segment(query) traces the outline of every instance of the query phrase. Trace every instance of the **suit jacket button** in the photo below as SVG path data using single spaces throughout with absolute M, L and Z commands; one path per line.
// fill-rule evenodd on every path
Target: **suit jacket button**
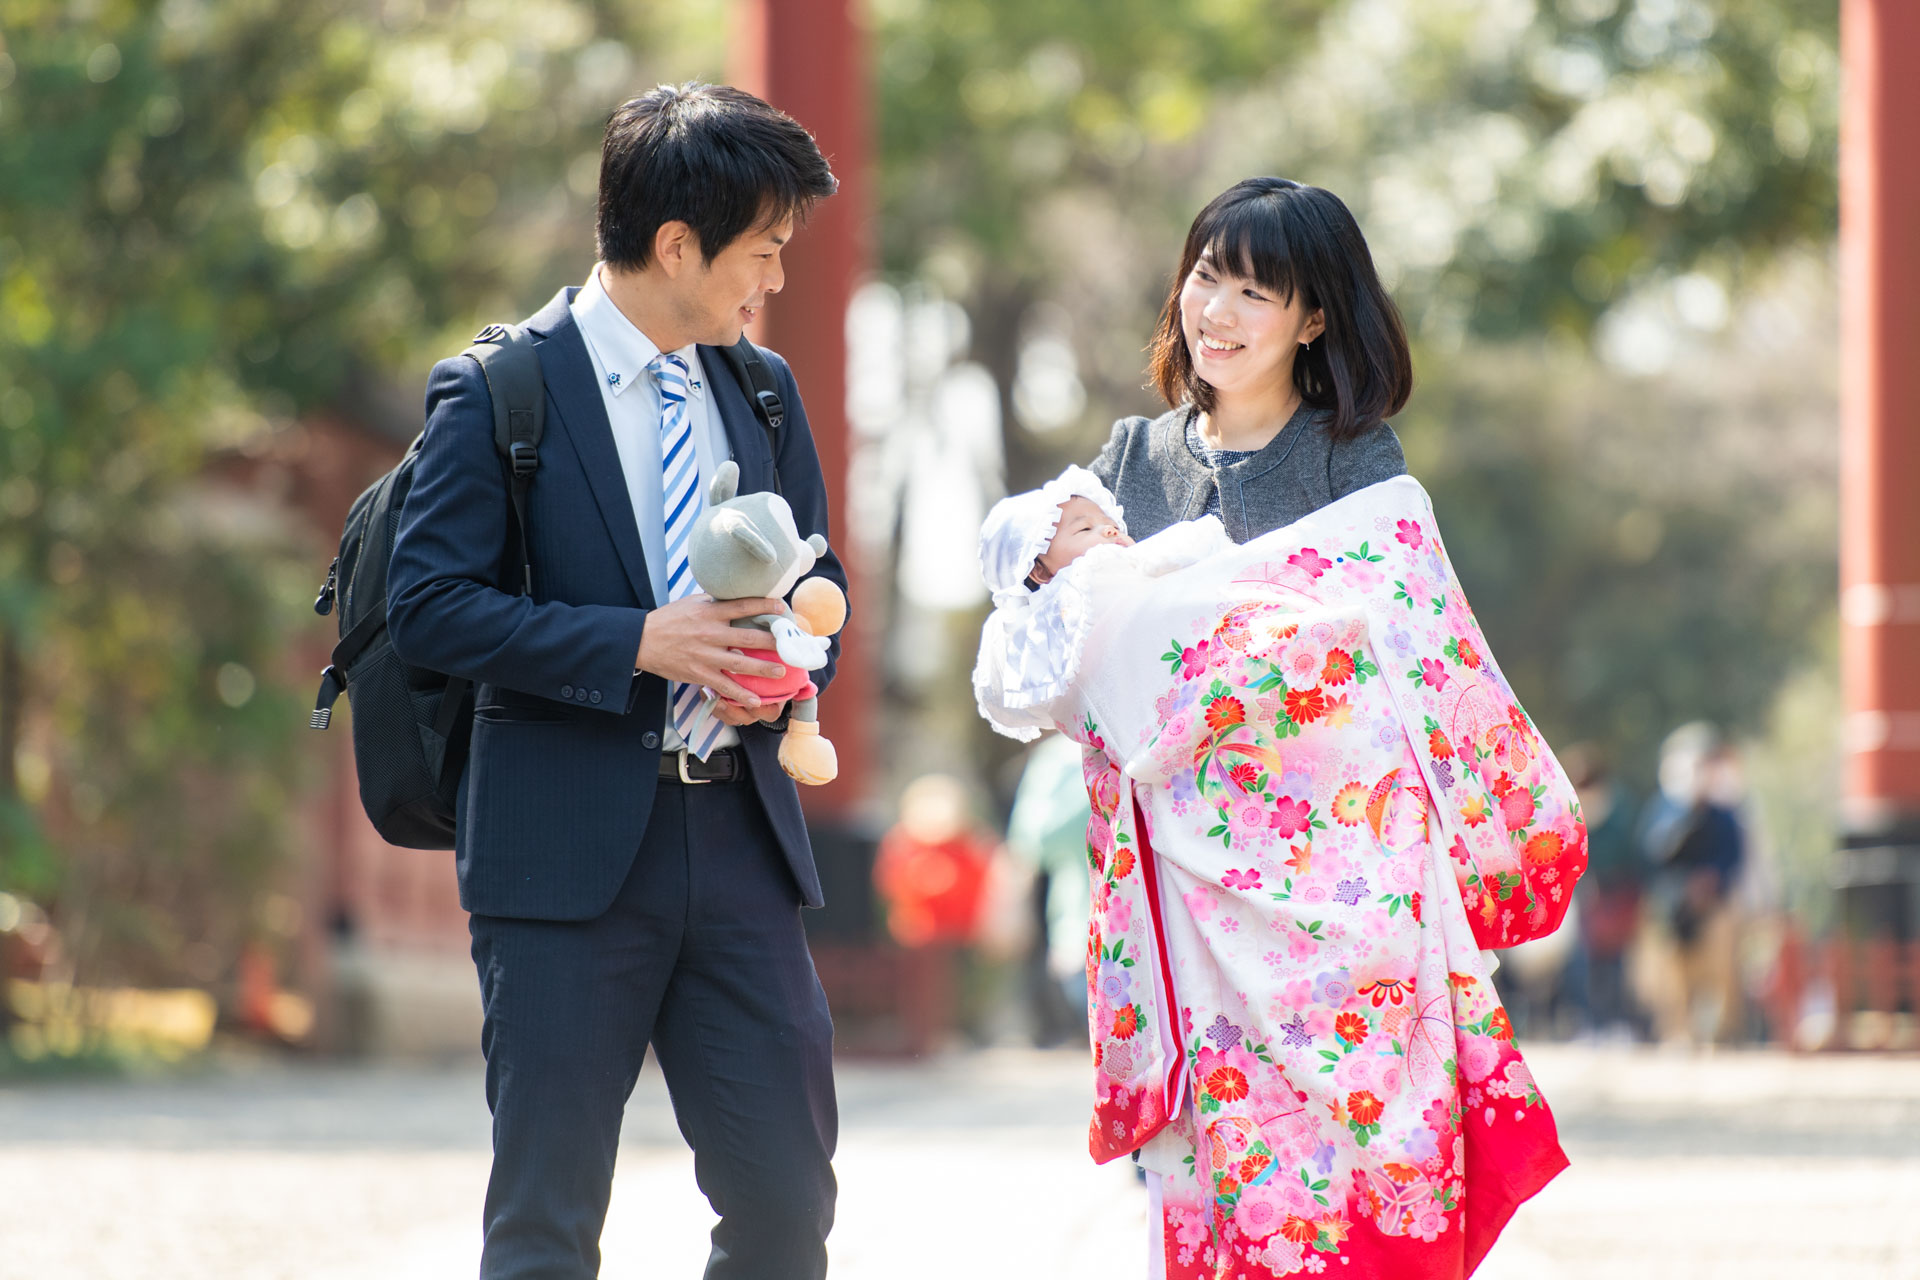
M 576 700 L 580 702 L 586 702 L 588 699 L 588 691 L 584 687 L 576 690 L 574 695 Z
M 574 692 L 572 685 L 564 685 L 561 692 L 562 698 L 572 699 Z
M 588 700 L 592 704 L 599 704 L 602 700 L 602 693 L 596 689 L 590 692 Z
M 659 733 L 652 731 L 648 731 L 643 735 L 642 740 L 643 747 L 650 750 L 658 749 L 661 743 L 661 737 Z

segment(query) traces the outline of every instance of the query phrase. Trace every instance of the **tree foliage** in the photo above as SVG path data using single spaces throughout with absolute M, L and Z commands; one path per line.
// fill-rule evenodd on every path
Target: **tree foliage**
M 591 198 L 604 115 L 646 69 L 710 72 L 718 59 L 722 6 L 483 0 L 452 7 L 411 0 L 103 0 L 89 4 L 0 0 L 0 589 L 0 709 L 13 740 L 0 742 L 0 804 L 7 812 L 0 881 L 54 902 L 83 965 L 148 978 L 208 977 L 182 970 L 189 939 L 230 955 L 258 923 L 260 897 L 293 846 L 299 776 L 320 771 L 295 740 L 302 723 L 288 658 L 316 577 L 309 532 L 289 521 L 286 498 L 220 475 L 299 446 L 302 423 L 317 413 L 378 421 L 392 384 L 412 403 L 426 361 L 459 347 L 479 317 L 520 316 L 591 261 Z
M 1787 538 L 1768 519 L 1796 494 L 1793 475 L 1746 465 L 1764 447 L 1796 457 L 1826 384 L 1773 400 L 1688 398 L 1606 375 L 1591 352 L 1632 349 L 1650 311 L 1730 311 L 1799 245 L 1821 250 L 1833 233 L 1837 69 L 1831 0 L 871 0 L 882 267 L 958 299 L 1006 404 L 1008 482 L 1021 486 L 1091 453 L 1115 415 L 1147 410 L 1140 355 L 1188 219 L 1208 197 L 1249 172 L 1279 172 L 1337 190 L 1356 212 L 1415 332 L 1424 387 L 1400 424 L 1481 608 L 1516 679 L 1549 691 L 1541 715 L 1627 747 L 1686 714 L 1758 718 L 1770 683 L 1808 649 L 1806 622 L 1830 585 L 1826 517 L 1798 508 Z M 523 314 L 587 266 L 595 150 L 608 105 L 649 80 L 716 74 L 723 57 L 728 0 L 88 0 L 0 0 L 0 883 L 54 902 L 84 952 L 130 976 L 179 977 L 189 937 L 231 955 L 293 842 L 302 679 L 285 668 L 313 582 L 280 494 L 221 479 L 300 444 L 301 423 L 321 414 L 409 425 L 420 370 L 487 319 Z M 1042 329 L 1072 345 L 1089 395 L 1082 421 L 1048 436 L 1022 428 L 1013 394 L 1025 341 Z M 1747 449 L 1668 451 L 1669 434 L 1744 404 Z M 1681 484 L 1673 460 L 1740 482 Z M 1826 484 L 1825 455 L 1807 459 L 1803 484 Z
M 1084 6 L 1061 0 L 876 0 L 884 265 L 897 274 L 927 276 L 975 311 L 976 333 L 1020 325 L 1036 303 L 1062 301 L 1086 329 L 1130 330 L 1128 357 L 1136 357 L 1186 223 L 1206 200 L 1249 173 L 1279 173 L 1333 189 L 1355 210 L 1404 309 L 1427 340 L 1512 339 L 1557 332 L 1583 341 L 1610 307 L 1650 280 L 1706 269 L 1731 286 L 1782 248 L 1829 239 L 1836 223 L 1837 55 L 1833 0 L 1351 0 L 1347 3 L 1211 0 Z M 1082 337 L 1097 368 L 1135 368 L 1137 361 L 1101 361 L 1100 338 Z M 1138 385 L 1133 373 L 1105 380 L 1110 399 Z
M 1467 351 L 1429 380 L 1418 415 L 1405 429 L 1410 468 L 1428 487 L 1462 582 L 1528 711 L 1563 745 L 1578 738 L 1606 745 L 1633 784 L 1650 786 L 1660 738 L 1683 720 L 1705 719 L 1744 734 L 1761 734 L 1781 692 L 1801 667 L 1824 659 L 1835 621 L 1838 476 L 1830 429 L 1834 384 L 1817 363 L 1735 335 L 1690 347 L 1685 368 L 1650 379 L 1625 381 L 1594 362 L 1562 353 L 1544 359 L 1502 349 Z M 1810 329 L 1831 312 L 1817 306 Z

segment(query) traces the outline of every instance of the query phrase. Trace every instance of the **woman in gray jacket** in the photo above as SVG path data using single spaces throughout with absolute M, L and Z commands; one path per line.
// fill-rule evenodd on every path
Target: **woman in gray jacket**
M 1171 410 L 1157 418 L 1123 418 L 1090 468 L 1120 499 L 1133 537 L 1146 537 L 1176 522 L 1217 513 L 1236 543 L 1284 526 L 1357 489 L 1406 473 L 1401 446 L 1386 418 L 1403 408 L 1412 387 L 1411 359 L 1400 316 L 1377 276 L 1367 244 L 1346 205 L 1328 191 L 1277 177 L 1245 179 L 1211 202 L 1193 222 L 1152 346 L 1152 378 Z

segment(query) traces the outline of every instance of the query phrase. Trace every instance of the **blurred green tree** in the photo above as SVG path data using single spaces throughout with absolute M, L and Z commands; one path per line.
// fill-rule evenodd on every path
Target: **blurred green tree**
M 1584 341 L 1609 307 L 1650 281 L 1704 269 L 1731 286 L 1782 248 L 1831 239 L 1836 223 L 1837 69 L 1835 0 L 1551 0 L 1490 4 L 1472 0 L 1131 0 L 1094 7 L 1063 0 L 874 0 L 883 267 L 899 277 L 927 279 L 970 310 L 977 354 L 1008 390 L 1010 484 L 1034 480 L 1019 464 L 1037 442 L 1021 438 L 1012 396 L 1021 340 L 1041 303 L 1062 302 L 1079 321 L 1120 336 L 1076 335 L 1104 385 L 1089 417 L 1098 420 L 1140 385 L 1139 357 L 1187 222 L 1206 200 L 1249 173 L 1280 173 L 1336 190 L 1356 212 L 1417 335 L 1446 349 L 1467 337 L 1509 339 L 1556 333 Z
M 0 0 L 0 732 L 0 881 L 54 904 L 83 977 L 210 981 L 260 923 L 260 902 L 298 839 L 290 826 L 305 753 L 297 743 L 307 673 L 288 671 L 289 648 L 316 577 L 309 538 L 280 497 L 221 482 L 214 471 L 286 445 L 311 414 L 378 419 L 394 385 L 406 404 L 428 360 L 460 347 L 479 317 L 520 316 L 591 260 L 591 202 L 604 117 L 648 69 L 713 70 L 722 58 L 725 4 L 486 0 L 454 7 L 409 0 L 102 1 Z
M 1196 212 L 1191 180 L 1196 162 L 1208 152 L 1208 127 L 1228 93 L 1268 81 L 1312 49 L 1314 33 L 1331 0 L 1120 0 L 1094 7 L 1070 0 L 873 0 L 879 135 L 878 199 L 882 267 L 898 277 L 922 277 L 968 308 L 975 356 L 994 374 L 1001 389 L 1010 478 L 1016 488 L 1054 465 L 1054 450 L 1020 427 L 1012 391 L 1034 309 L 1072 288 L 1070 277 L 1082 260 L 1061 255 L 1049 218 L 1075 196 L 1096 207 L 1099 223 L 1088 229 L 1114 255 L 1145 251 L 1154 262 L 1114 261 L 1103 272 L 1135 287 L 1170 268 L 1160 247 Z M 1117 331 L 1141 325 L 1137 305 L 1106 319 Z M 1109 221 L 1134 234 L 1108 238 Z M 1147 334 L 1142 326 L 1129 354 L 1136 355 Z M 1123 385 L 1138 385 L 1137 360 Z

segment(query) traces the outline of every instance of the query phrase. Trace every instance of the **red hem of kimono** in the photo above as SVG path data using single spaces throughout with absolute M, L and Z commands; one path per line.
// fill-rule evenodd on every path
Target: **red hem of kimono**
M 1543 1104 L 1525 1108 L 1523 1122 L 1497 1121 L 1483 1137 L 1467 1142 L 1465 1157 L 1468 1220 L 1465 1224 L 1465 1276 L 1476 1270 L 1521 1205 L 1540 1192 L 1555 1177 L 1569 1167 L 1569 1160 L 1558 1141 L 1557 1127 L 1548 1108 Z M 1465 1126 L 1484 1124 L 1483 1115 L 1467 1116 Z
M 1461 1210 L 1448 1216 L 1447 1228 L 1431 1241 L 1384 1231 L 1351 1200 L 1345 1205 L 1349 1234 L 1337 1247 L 1319 1255 L 1327 1265 L 1317 1274 L 1324 1280 L 1359 1280 L 1363 1277 L 1391 1277 L 1395 1280 L 1464 1280 L 1476 1271 L 1518 1209 L 1568 1166 L 1551 1114 L 1543 1104 L 1522 1108 L 1520 1121 L 1511 1120 L 1513 1100 L 1503 1098 L 1493 1105 L 1494 1121 L 1488 1124 L 1484 1106 L 1466 1119 L 1465 1193 Z M 1166 1280 L 1214 1280 L 1221 1276 L 1265 1280 L 1269 1277 L 1310 1275 L 1302 1268 L 1278 1273 L 1238 1251 L 1224 1263 L 1207 1261 L 1205 1246 L 1194 1248 L 1185 1263 L 1179 1259 L 1184 1246 L 1167 1234 L 1165 1220 L 1151 1228 L 1162 1232 Z M 1317 1252 L 1306 1245 L 1302 1259 Z

